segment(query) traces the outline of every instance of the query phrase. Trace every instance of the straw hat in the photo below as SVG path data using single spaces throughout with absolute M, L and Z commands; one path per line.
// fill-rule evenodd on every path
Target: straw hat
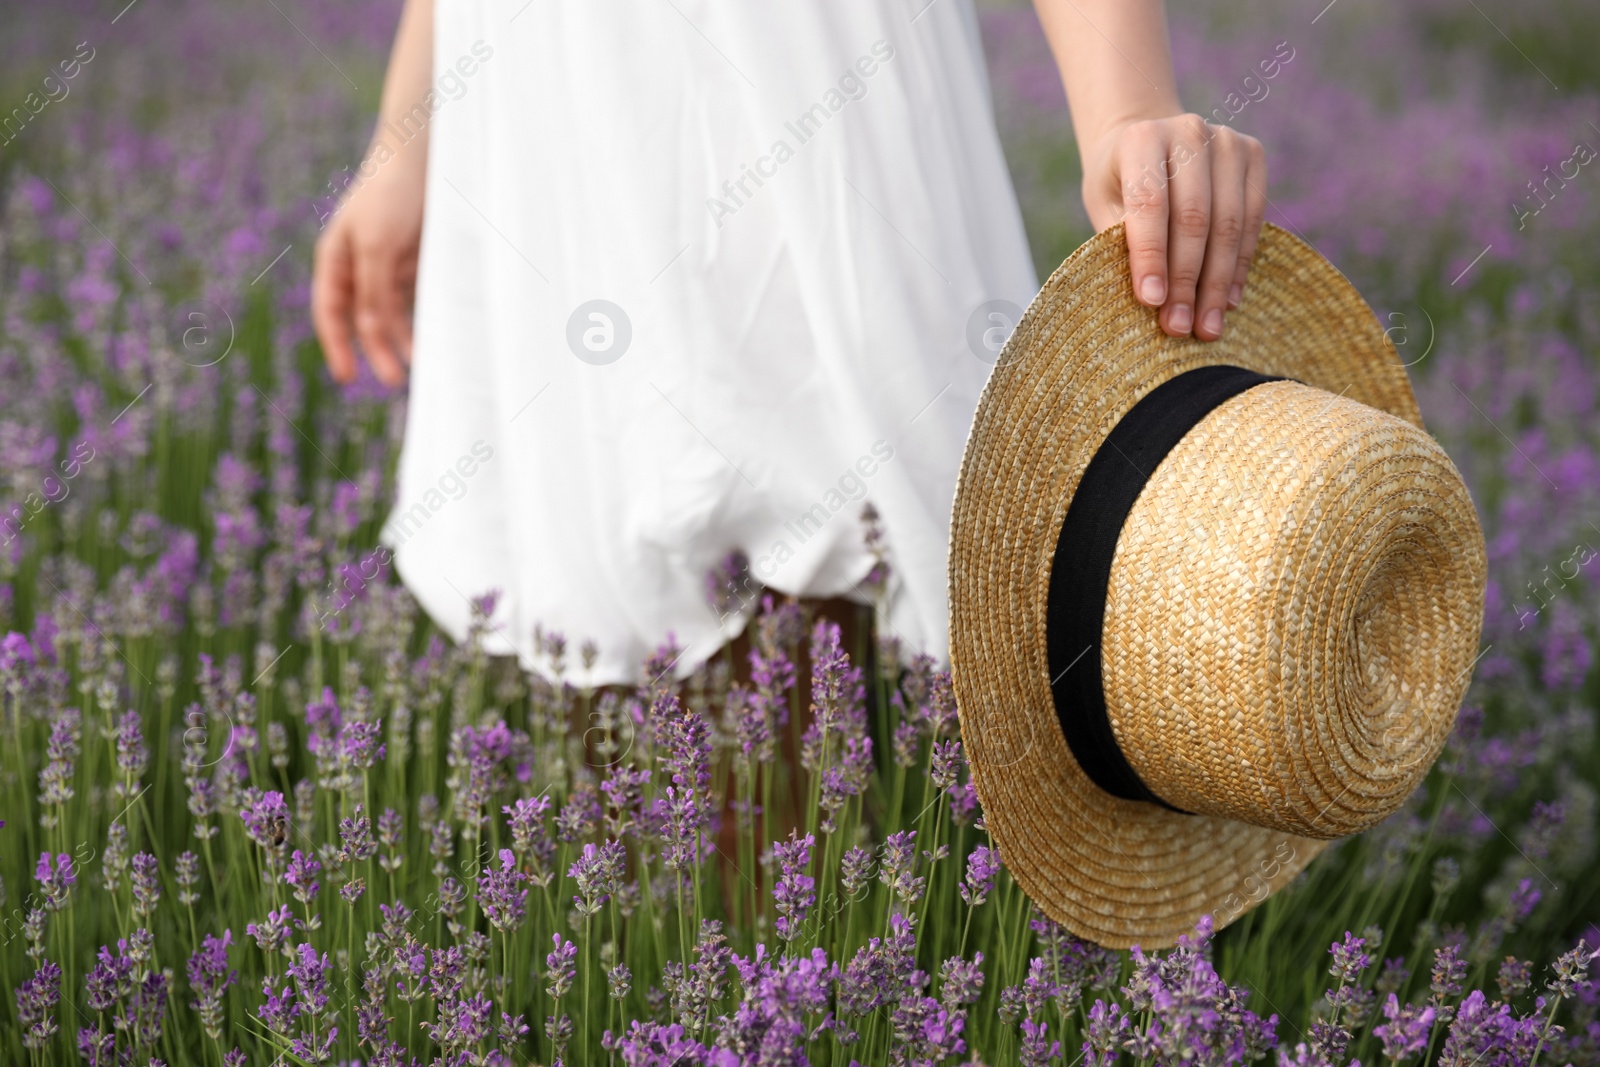
M 1044 913 L 1078 935 L 1111 947 L 1168 945 L 1208 913 L 1222 927 L 1287 883 L 1333 838 L 1363 830 L 1390 815 L 1421 782 L 1446 739 L 1475 662 L 1485 591 L 1485 549 L 1472 502 L 1454 465 L 1425 430 L 1403 367 L 1375 317 L 1349 282 L 1307 244 L 1269 224 L 1262 233 L 1243 299 L 1219 342 L 1168 338 L 1133 294 L 1122 226 L 1100 233 L 1061 264 L 1023 315 L 984 389 L 965 450 L 953 511 L 950 562 L 951 654 L 962 733 L 988 828 L 1014 878 Z

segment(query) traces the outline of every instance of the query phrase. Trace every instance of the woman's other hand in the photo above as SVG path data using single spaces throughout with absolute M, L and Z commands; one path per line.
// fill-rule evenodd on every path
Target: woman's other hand
M 388 386 L 403 384 L 412 349 L 411 319 L 422 227 L 428 146 L 427 108 L 421 106 L 429 93 L 432 74 L 433 0 L 405 0 L 385 79 L 376 134 L 359 169 L 325 226 L 315 248 L 311 301 L 314 327 L 333 379 L 344 384 L 356 378 L 356 340 L 377 377 Z M 404 129 L 404 140 L 394 135 Z
M 379 380 L 394 387 L 404 382 L 412 348 L 411 315 L 421 235 L 425 186 L 423 168 L 403 151 L 379 165 L 371 154 L 363 167 L 372 170 L 371 177 L 350 186 L 316 244 L 312 286 L 312 317 L 332 377 L 341 384 L 353 381 L 357 371 L 355 339 Z

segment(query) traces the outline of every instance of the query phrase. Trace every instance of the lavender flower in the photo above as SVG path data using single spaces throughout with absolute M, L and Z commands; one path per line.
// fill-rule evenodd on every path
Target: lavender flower
M 912 830 L 890 834 L 881 848 L 879 858 L 879 880 L 890 888 L 902 903 L 910 903 L 920 898 L 925 887 L 926 878 L 914 875 L 916 859 L 915 840 L 918 832 Z
M 1528 917 L 1542 898 L 1542 893 L 1535 887 L 1530 879 L 1522 879 L 1508 900 L 1507 910 L 1512 922 L 1520 924 Z
M 479 878 L 477 896 L 481 907 L 494 928 L 504 933 L 514 930 L 521 925 L 525 917 L 525 907 L 529 891 L 522 887 L 528 878 L 516 867 L 514 854 L 508 848 L 499 851 L 500 869 L 485 868 Z
M 593 786 L 587 783 L 579 783 L 568 796 L 557 817 L 557 837 L 563 843 L 575 843 L 592 834 L 598 825 L 602 815 L 601 806 Z M 530 851 L 538 850 L 538 842 L 530 840 Z
M 969 856 L 963 884 L 959 888 L 961 899 L 971 907 L 977 907 L 985 902 L 989 893 L 993 891 L 995 879 L 1001 869 L 998 854 L 988 846 L 979 844 Z
M 632 973 L 626 964 L 620 962 L 606 970 L 608 993 L 615 1000 L 623 1000 L 630 991 L 632 983 Z
M 379 857 L 379 865 L 384 871 L 392 876 L 404 863 L 403 844 L 403 818 L 394 808 L 386 808 L 380 815 L 377 822 L 378 840 L 386 850 L 385 854 Z
M 871 880 L 873 861 L 871 852 L 861 847 L 852 847 L 847 849 L 841 859 L 840 871 L 841 885 L 847 897 L 854 899 Z
M 564 940 L 559 933 L 553 935 L 554 951 L 546 955 L 547 973 L 547 991 L 549 995 L 558 999 L 570 990 L 576 971 L 577 945 L 573 942 Z
M 969 961 L 955 955 L 945 960 L 940 969 L 941 1003 L 947 1012 L 954 1013 L 959 1006 L 975 1003 L 981 994 L 986 979 L 982 970 L 983 952 L 975 952 L 973 959 Z
M 177 899 L 181 905 L 192 908 L 199 901 L 199 894 L 195 890 L 199 883 L 199 859 L 193 852 L 186 850 L 178 855 L 175 861 L 174 879 L 178 887 Z
M 161 887 L 158 862 L 154 855 L 142 852 L 135 855 L 132 860 L 132 873 L 131 877 L 134 914 L 141 920 L 146 920 L 154 910 L 161 895 Z
M 1467 969 L 1466 961 L 1462 960 L 1459 945 L 1446 945 L 1435 950 L 1430 986 L 1432 994 L 1429 1001 L 1441 1021 L 1448 1022 L 1454 1011 L 1453 1004 L 1462 991 Z
M 270 791 L 263 794 L 255 803 L 244 808 L 240 813 L 248 836 L 270 854 L 281 855 L 287 846 L 290 815 L 283 793 Z
M 326 1012 L 329 1000 L 327 993 L 329 964 L 327 953 L 318 954 L 310 944 L 306 943 L 298 946 L 295 953 L 295 960 L 287 969 L 288 976 L 293 979 L 295 1001 L 298 1014 L 317 1018 Z
M 960 740 L 953 740 L 946 742 L 935 742 L 931 753 L 930 778 L 939 789 L 947 791 L 954 788 L 957 784 L 965 767 L 965 760 L 962 754 Z
M 136 781 L 143 775 L 148 759 L 148 750 L 145 745 L 140 727 L 139 712 L 129 709 L 119 717 L 116 741 L 116 761 L 119 769 L 128 781 Z
M 1049 1038 L 1046 1026 L 1029 1018 L 1022 1021 L 1023 1039 L 1018 1051 L 1019 1063 L 1024 1067 L 1043 1067 L 1059 1060 L 1061 1053 L 1060 1042 Z
M 1120 1004 L 1114 1002 L 1109 1005 L 1103 1000 L 1097 1000 L 1089 1010 L 1086 1037 L 1081 1049 L 1084 1063 L 1093 1067 L 1111 1067 L 1118 1057 L 1127 1041 L 1132 1019 L 1124 1013 Z
M 803 839 L 796 839 L 796 831 L 791 831 L 789 842 L 778 842 L 773 845 L 776 860 L 781 866 L 781 872 L 773 892 L 778 917 L 774 925 L 775 931 L 784 941 L 791 941 L 797 936 L 810 908 L 815 902 L 815 880 L 807 874 L 811 857 L 810 850 L 816 844 L 814 836 L 808 833 Z
M 1530 963 L 1508 956 L 1499 967 L 1496 980 L 1503 1000 L 1510 1001 L 1523 994 L 1531 987 L 1532 967 Z
M 372 839 L 370 820 L 364 815 L 362 805 L 357 804 L 353 816 L 342 819 L 339 824 L 340 846 L 337 856 L 338 863 L 348 866 L 364 861 L 372 856 L 378 847 Z
M 608 841 L 601 845 L 585 844 L 581 856 L 569 867 L 568 876 L 574 879 L 579 893 L 572 898 L 578 913 L 582 918 L 596 914 L 616 890 L 625 874 L 625 853 L 620 842 Z
M 79 723 L 77 709 L 66 709 L 53 721 L 46 754 L 47 761 L 39 776 L 39 803 L 42 808 L 57 809 L 41 813 L 41 825 L 48 830 L 58 825 L 60 808 L 76 795 L 72 783 L 79 741 Z
M 1435 1018 L 1435 1010 L 1431 1007 L 1419 1008 L 1408 1003 L 1402 1008 L 1395 993 L 1390 993 L 1382 1010 L 1387 1023 L 1373 1027 L 1373 1034 L 1382 1041 L 1385 1058 L 1397 1063 L 1421 1051 L 1426 1043 Z
M 199 1014 L 203 1028 L 214 1041 L 220 1039 L 223 1020 L 223 997 L 228 987 L 237 981 L 237 972 L 228 968 L 227 951 L 232 939 L 231 931 L 225 929 L 220 939 L 207 933 L 202 945 L 190 958 L 187 965 L 188 980 L 195 997 L 190 1006 Z
M 519 858 L 525 859 L 535 856 L 540 850 L 540 845 L 549 841 L 544 821 L 551 807 L 551 802 L 548 797 L 542 795 L 537 797 L 517 799 L 513 805 L 501 807 L 512 833 L 514 851 Z
M 247 934 L 256 940 L 259 948 L 269 958 L 281 950 L 287 952 L 289 935 L 293 928 L 292 914 L 288 905 L 284 905 L 279 908 L 268 912 L 266 917 L 261 923 L 249 923 L 246 927 Z
M 44 961 L 36 970 L 32 977 L 24 980 L 15 990 L 19 1026 L 22 1030 L 22 1043 L 31 1053 L 46 1049 L 50 1039 L 58 1032 L 53 1010 L 60 997 L 61 968 L 52 962 Z
M 307 855 L 297 848 L 293 852 L 283 880 L 293 888 L 296 899 L 309 907 L 321 886 L 316 879 L 322 870 L 322 865 L 315 857 Z
M 65 853 L 57 854 L 53 862 L 48 852 L 40 855 L 34 874 L 43 895 L 45 906 L 53 911 L 59 911 L 67 907 L 70 901 L 70 892 L 77 880 L 71 857 Z
M 1328 972 L 1343 984 L 1358 981 L 1360 974 L 1371 964 L 1370 956 L 1363 950 L 1366 944 L 1365 940 L 1346 931 L 1342 942 L 1335 942 L 1328 951 L 1334 957 Z

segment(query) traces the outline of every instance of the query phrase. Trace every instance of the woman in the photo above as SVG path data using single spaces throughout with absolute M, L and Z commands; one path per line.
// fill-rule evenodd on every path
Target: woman
M 704 574 L 734 549 L 747 554 L 755 581 L 794 596 L 863 598 L 860 585 L 876 561 L 859 517 L 868 500 L 878 515 L 892 576 L 880 620 L 908 647 L 945 654 L 947 517 L 966 431 L 999 343 L 1038 287 L 995 129 L 971 0 L 826 0 L 794 5 L 733 4 L 727 0 L 406 0 L 371 148 L 318 244 L 312 302 L 317 332 L 336 380 L 355 376 L 357 344 L 381 381 L 412 381 L 396 509 L 384 532 L 403 578 L 432 616 L 458 638 L 468 628 L 473 594 L 500 590 L 489 648 L 534 662 L 534 625 L 599 644 L 587 683 L 636 682 L 640 659 L 670 631 L 683 651 L 676 670 L 692 669 L 742 626 L 750 604 L 719 616 L 704 597 Z M 1184 113 L 1176 94 L 1161 0 L 1038 0 L 1039 16 L 1061 70 L 1084 168 L 1083 199 L 1097 230 L 1126 219 L 1134 288 L 1170 335 L 1215 339 L 1238 300 L 1264 212 L 1265 160 L 1256 140 Z

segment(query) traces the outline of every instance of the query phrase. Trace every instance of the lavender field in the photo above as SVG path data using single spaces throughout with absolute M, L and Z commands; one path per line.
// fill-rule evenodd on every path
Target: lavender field
M 1425 784 L 1391 820 L 1329 849 L 1289 888 L 1218 932 L 1207 922 L 1172 950 L 1111 952 L 1077 940 L 1032 910 L 990 847 L 964 760 L 944 666 L 882 640 L 871 657 L 778 596 L 764 602 L 747 645 L 680 679 L 669 634 L 632 695 L 591 689 L 582 635 L 543 634 L 537 671 L 486 654 L 476 637 L 495 624 L 493 590 L 477 590 L 475 639 L 457 647 L 432 628 L 377 553 L 407 400 L 370 377 L 336 388 L 324 372 L 307 313 L 311 245 L 369 132 L 398 5 L 391 0 L 15 0 L 0 41 L 0 1063 L 23 1065 L 274 1064 L 1041 1064 L 1523 1067 L 1600 1064 L 1600 865 L 1596 827 L 1600 505 L 1600 12 L 1579 0 L 1342 0 L 1253 7 L 1236 0 L 1172 4 L 1175 55 L 1188 107 L 1262 138 L 1271 164 L 1269 219 L 1304 236 L 1354 280 L 1396 340 L 1430 426 L 1467 478 L 1484 523 L 1492 569 L 1481 656 L 1453 737 Z M 1062 92 L 1030 7 L 981 6 L 996 108 L 1042 276 L 1089 234 Z M 749 591 L 735 559 L 706 585 L 713 604 Z M 1278 75 L 1245 78 L 1276 54 Z

